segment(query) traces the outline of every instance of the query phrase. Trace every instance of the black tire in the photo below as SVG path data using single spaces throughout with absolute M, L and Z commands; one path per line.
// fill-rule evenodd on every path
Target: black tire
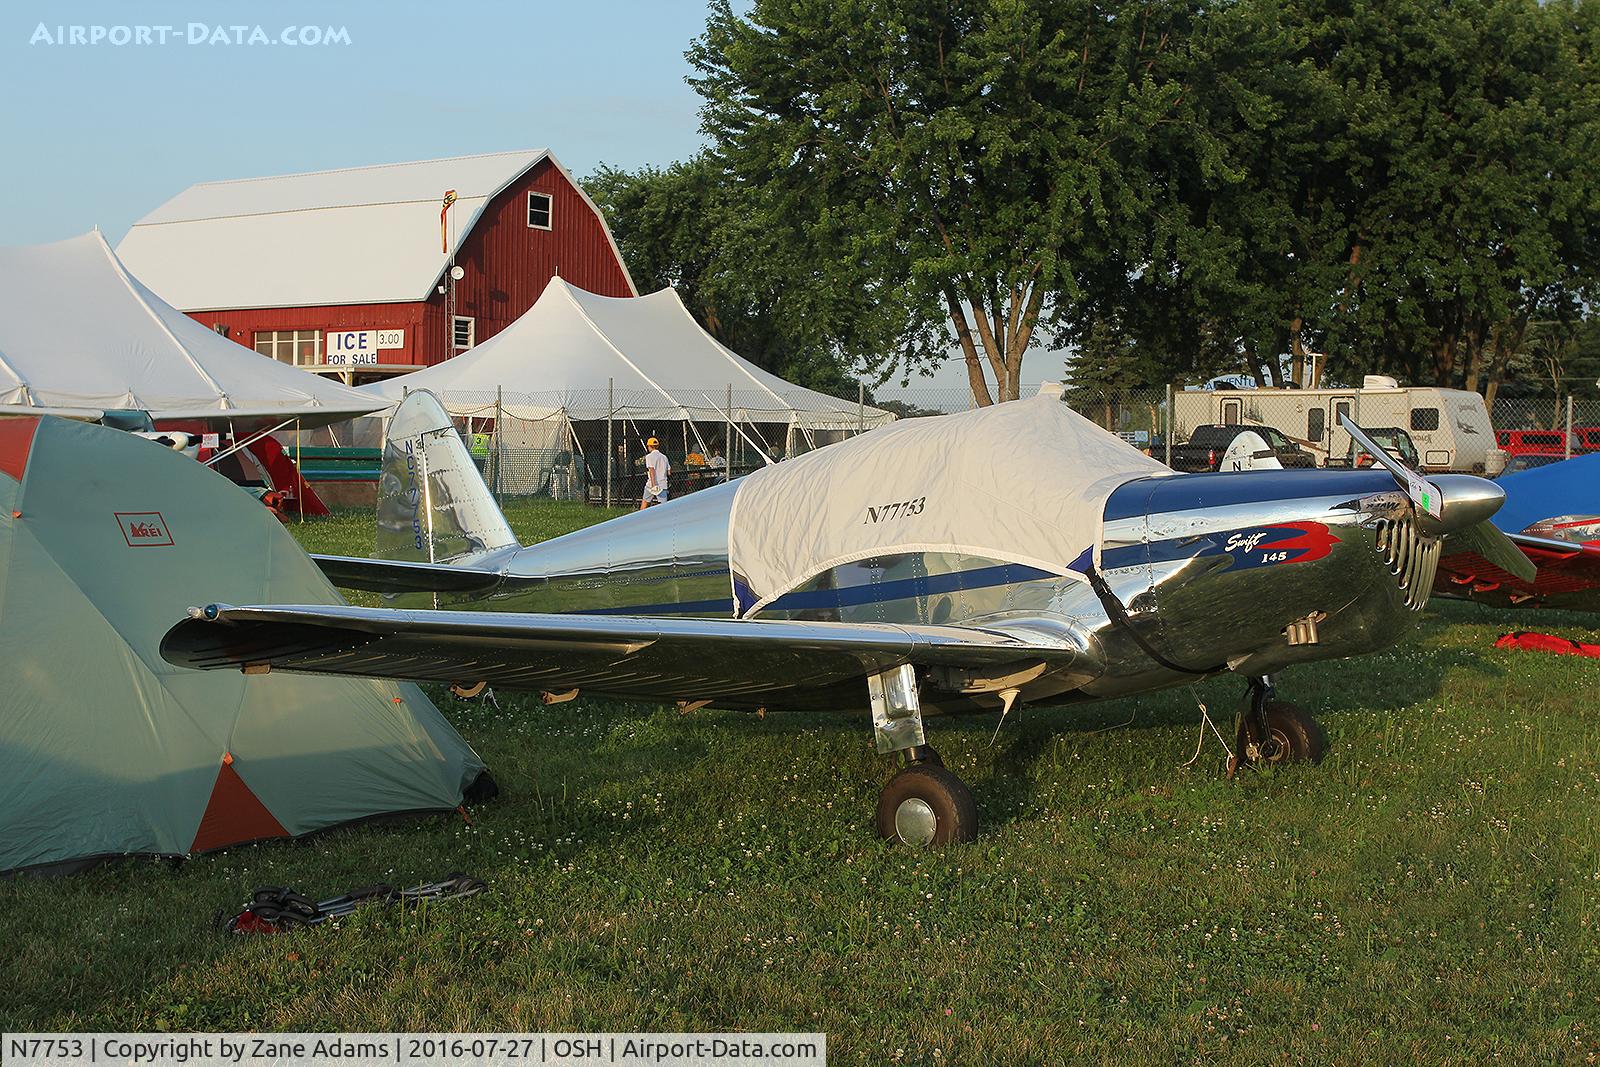
M 956 775 L 941 766 L 924 761 L 912 765 L 897 773 L 882 790 L 877 807 L 876 824 L 879 835 L 887 840 L 925 847 L 970 842 L 976 839 L 978 822 L 975 804 L 969 789 Z M 931 818 L 931 833 L 927 825 Z
M 1320 763 L 1328 751 L 1329 744 L 1325 730 L 1315 718 L 1295 704 L 1274 700 L 1267 705 L 1266 719 L 1272 743 L 1261 745 L 1263 739 L 1257 738 L 1253 715 L 1247 710 L 1241 719 L 1238 735 L 1238 759 L 1241 764 L 1281 765 L 1301 762 Z M 1260 751 L 1264 747 L 1268 753 L 1255 759 L 1251 754 L 1252 744 Z

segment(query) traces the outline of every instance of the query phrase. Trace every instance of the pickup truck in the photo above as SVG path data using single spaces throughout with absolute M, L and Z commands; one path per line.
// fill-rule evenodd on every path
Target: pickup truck
M 1280 431 L 1270 426 L 1247 424 L 1209 424 L 1195 427 L 1187 443 L 1173 445 L 1170 465 L 1174 470 L 1188 472 L 1217 471 L 1223 456 L 1236 437 L 1243 432 L 1253 432 L 1259 435 L 1274 452 L 1284 468 L 1312 468 L 1315 464 L 1312 455 L 1299 447 Z
M 1565 455 L 1567 444 L 1567 433 L 1563 430 L 1496 430 L 1496 438 L 1498 446 L 1511 456 L 1530 454 L 1548 455 L 1553 454 Z M 1580 436 L 1575 432 L 1571 445 L 1572 454 L 1576 454 L 1585 450 Z
M 1396 427 L 1362 428 L 1371 440 L 1406 467 L 1420 472 L 1422 467 L 1416 446 L 1406 429 Z M 1374 457 L 1361 448 L 1352 440 L 1344 462 L 1345 466 L 1360 469 L 1370 468 L 1375 463 Z

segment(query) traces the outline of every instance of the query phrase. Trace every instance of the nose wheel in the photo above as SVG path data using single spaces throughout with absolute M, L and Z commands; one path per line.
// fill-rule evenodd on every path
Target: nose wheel
M 977 813 L 971 792 L 958 776 L 944 767 L 936 752 L 924 745 L 908 751 L 908 764 L 892 778 L 880 794 L 875 819 L 880 837 L 916 847 L 926 847 L 973 841 L 977 835 Z
M 1315 718 L 1297 705 L 1277 699 L 1270 681 L 1261 677 L 1250 681 L 1250 706 L 1240 717 L 1236 737 L 1236 763 L 1241 764 L 1277 765 L 1300 762 L 1320 763 L 1330 746 L 1325 730 Z

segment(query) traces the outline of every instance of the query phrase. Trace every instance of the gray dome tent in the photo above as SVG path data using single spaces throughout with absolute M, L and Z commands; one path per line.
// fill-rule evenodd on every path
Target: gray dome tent
M 245 841 L 296 836 L 382 814 L 452 810 L 476 790 L 492 788 L 480 759 L 416 686 L 385 681 L 191 671 L 169 665 L 158 652 L 164 633 L 194 605 L 221 602 L 343 603 L 334 589 L 271 514 L 208 468 L 152 442 L 106 428 L 51 418 L 0 418 L 0 655 L 8 674 L 0 699 L 0 872 L 26 868 L 69 869 L 92 860 L 128 854 L 182 856 Z

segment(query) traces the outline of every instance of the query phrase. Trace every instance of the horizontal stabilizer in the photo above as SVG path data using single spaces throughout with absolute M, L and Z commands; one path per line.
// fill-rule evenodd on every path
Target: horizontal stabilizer
M 173 664 L 198 669 L 250 669 L 400 678 L 554 690 L 582 688 L 601 693 L 658 700 L 743 698 L 756 704 L 788 691 L 859 678 L 903 664 L 979 669 L 1022 663 L 1081 669 L 1086 681 L 1103 668 L 1082 637 L 1070 631 L 1009 633 L 998 629 L 940 626 L 389 609 L 316 606 L 232 607 L 214 604 L 173 627 L 162 642 L 162 655 Z
M 500 583 L 502 576 L 498 571 L 445 564 L 372 559 L 330 555 L 311 555 L 313 560 L 331 583 L 342 588 L 390 594 L 409 593 L 467 593 L 487 591 Z

